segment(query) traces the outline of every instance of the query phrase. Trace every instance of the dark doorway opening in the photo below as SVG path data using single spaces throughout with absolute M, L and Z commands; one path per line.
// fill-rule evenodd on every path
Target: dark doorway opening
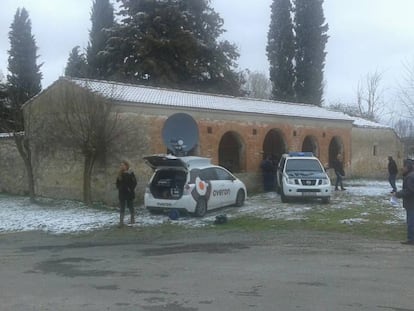
M 245 170 L 245 154 L 245 146 L 239 134 L 235 132 L 227 132 L 222 136 L 219 146 L 219 165 L 224 167 L 233 173 L 237 173 L 241 172 Z

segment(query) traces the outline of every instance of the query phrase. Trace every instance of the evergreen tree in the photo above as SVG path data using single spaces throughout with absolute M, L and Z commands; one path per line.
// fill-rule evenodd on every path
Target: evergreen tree
M 112 4 L 107 0 L 94 0 L 91 15 L 92 27 L 89 36 L 89 43 L 87 49 L 86 57 L 89 70 L 88 75 L 90 78 L 104 79 L 108 76 L 109 72 L 104 52 L 107 41 L 109 37 L 109 31 L 114 25 L 114 9 Z
M 65 76 L 81 78 L 85 78 L 88 77 L 88 66 L 86 60 L 86 58 L 84 54 L 80 52 L 80 48 L 81 47 L 77 46 L 72 49 L 72 50 L 69 55 L 68 61 L 65 70 Z
M 237 66 L 236 61 L 239 55 L 235 46 L 227 41 L 219 41 L 218 37 L 223 33 L 223 21 L 220 17 L 210 6 L 210 0 L 175 0 L 161 1 L 145 0 L 139 1 L 121 0 L 121 23 L 115 28 L 107 47 L 108 59 L 116 60 L 112 65 L 113 73 L 119 80 L 143 84 L 236 95 L 240 95 L 241 77 L 235 70 Z
M 11 127 L 9 131 L 13 132 L 13 136 L 16 146 L 25 166 L 27 175 L 29 195 L 32 201 L 34 201 L 35 195 L 34 179 L 32 163 L 30 136 L 29 131 L 25 131 L 25 126 L 22 109 L 22 105 L 31 98 L 41 91 L 41 83 L 42 75 L 40 71 L 41 65 L 37 65 L 37 48 L 34 36 L 31 31 L 31 23 L 27 10 L 23 8 L 17 10 L 10 28 L 9 36 L 10 44 L 8 63 L 8 69 L 9 73 L 7 77 L 8 85 L 8 89 L 7 94 L 10 106 Z M 30 113 L 26 124 L 30 127 Z
M 295 96 L 293 87 L 294 85 L 295 75 L 293 61 L 295 54 L 295 40 L 293 30 L 293 24 L 291 16 L 292 10 L 292 5 L 290 0 L 273 0 L 271 7 L 271 19 L 270 28 L 268 34 L 267 54 L 270 65 L 270 79 L 272 82 L 272 99 L 284 101 L 293 101 Z
M 41 65 L 37 65 L 37 48 L 34 36 L 31 31 L 31 22 L 28 13 L 25 8 L 17 10 L 10 28 L 9 36 L 10 44 L 8 63 L 8 72 L 7 79 L 9 88 L 8 91 L 11 107 L 11 113 L 13 117 L 14 126 L 13 130 L 18 131 L 23 130 L 23 118 L 21 108 L 24 103 L 36 94 L 40 92 L 42 75 L 40 71 Z
M 325 48 L 328 38 L 327 32 L 329 27 L 325 22 L 323 7 L 323 0 L 295 0 L 295 17 L 296 49 L 295 61 L 296 63 L 296 74 L 295 89 L 297 101 L 321 106 L 323 101 L 323 77 L 326 54 Z
M 10 112 L 10 105 L 8 97 L 8 93 L 7 91 L 8 87 L 7 82 L 3 80 L 1 72 L 0 73 L 0 132 L 7 131 L 11 128 L 11 126 L 13 123 L 11 119 Z

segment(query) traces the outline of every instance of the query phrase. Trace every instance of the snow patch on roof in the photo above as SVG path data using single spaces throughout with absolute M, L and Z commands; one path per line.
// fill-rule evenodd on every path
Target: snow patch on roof
M 391 129 L 391 127 L 383 124 L 378 123 L 361 118 L 355 117 L 353 117 L 354 121 L 353 124 L 355 127 L 368 128 L 376 128 Z
M 70 81 L 81 87 L 86 88 L 106 98 L 121 102 L 126 102 L 134 104 L 142 103 L 163 106 L 172 106 L 176 107 L 225 111 L 258 114 L 323 119 L 338 120 L 352 122 L 353 118 L 341 112 L 332 111 L 325 108 L 312 105 L 281 102 L 277 101 L 264 100 L 193 92 L 127 84 L 114 82 L 93 80 L 86 79 L 64 78 Z

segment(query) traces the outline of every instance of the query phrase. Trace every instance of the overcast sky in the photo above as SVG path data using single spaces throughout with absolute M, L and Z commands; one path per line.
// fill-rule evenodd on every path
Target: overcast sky
M 325 104 L 338 102 L 347 103 L 354 101 L 358 81 L 368 74 L 377 71 L 383 74 L 382 85 L 390 102 L 394 100 L 398 84 L 401 80 L 404 62 L 414 63 L 414 20 L 412 16 L 414 9 L 414 0 L 325 0 L 324 7 L 325 18 L 329 25 L 325 77 Z M 39 48 L 39 61 L 44 63 L 42 70 L 43 76 L 42 87 L 46 87 L 63 74 L 69 53 L 74 46 L 79 45 L 83 48 L 87 46 L 90 23 L 91 0 L 2 0 L 0 14 L 0 70 L 6 75 L 8 51 L 10 47 L 8 33 L 17 8 L 24 7 L 28 10 L 32 25 L 32 32 Z M 240 51 L 239 68 L 268 73 L 268 62 L 265 50 L 270 19 L 270 7 L 272 0 L 212 0 L 212 5 L 224 20 L 225 38 L 238 45 Z

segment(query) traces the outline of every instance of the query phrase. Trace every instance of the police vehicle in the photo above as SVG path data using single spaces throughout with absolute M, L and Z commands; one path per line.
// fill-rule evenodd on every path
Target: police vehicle
M 328 175 L 317 157 L 314 156 L 312 152 L 290 152 L 292 153 L 283 154 L 277 169 L 277 191 L 280 195 L 283 203 L 287 202 L 293 198 L 316 198 L 321 199 L 323 203 L 329 203 L 331 195 L 331 183 Z

